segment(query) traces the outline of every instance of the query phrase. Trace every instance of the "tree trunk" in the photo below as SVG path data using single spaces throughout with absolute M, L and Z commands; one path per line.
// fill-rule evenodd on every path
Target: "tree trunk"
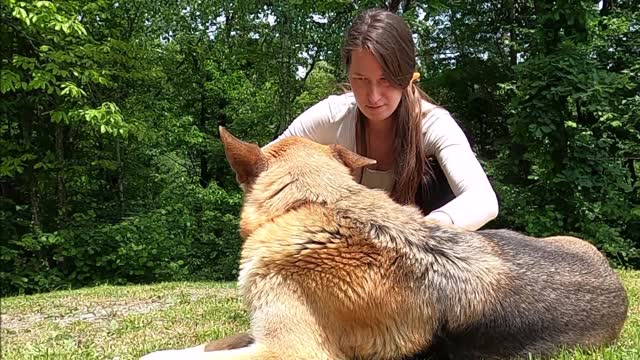
M 530 182 L 528 178 L 531 172 L 531 166 L 530 161 L 526 160 L 525 155 L 528 151 L 528 147 L 521 143 L 515 141 L 511 145 L 509 151 L 512 163 L 513 162 L 517 170 L 515 171 L 510 171 L 506 178 L 506 182 L 510 184 L 524 185 Z
M 200 160 L 200 185 L 204 188 L 208 187 L 211 180 L 211 175 L 209 172 L 209 161 L 207 152 L 205 149 L 201 149 L 199 154 Z M 200 104 L 201 105 L 199 119 L 200 130 L 204 133 L 206 133 L 206 92 L 204 81 L 201 85 L 201 89 Z
M 551 151 L 552 163 L 554 171 L 557 174 L 561 172 L 565 169 L 565 164 L 564 162 L 568 156 L 568 142 L 566 134 L 566 129 L 562 126 L 558 126 L 551 138 L 552 143 L 551 147 Z
M 631 159 L 627 159 L 627 166 L 631 176 L 632 184 L 636 184 L 638 181 L 638 175 L 635 168 L 635 163 L 636 159 L 630 158 Z
M 392 0 L 387 2 L 387 10 L 391 11 L 392 12 L 397 13 L 400 7 L 401 0 Z
M 600 16 L 606 16 L 614 9 L 615 1 L 616 0 L 603 0 L 602 3 L 602 7 L 600 11 Z
M 536 18 L 540 18 L 539 24 L 542 28 L 543 38 L 543 44 L 541 44 L 542 52 L 543 54 L 548 55 L 556 49 L 560 41 L 560 20 L 554 20 L 554 18 L 547 16 L 551 11 L 554 5 L 555 4 L 540 0 L 534 0 L 534 10 Z
M 26 181 L 28 189 L 31 208 L 32 226 L 33 231 L 38 234 L 42 231 L 42 227 L 40 215 L 40 205 L 39 194 L 37 188 L 37 180 L 35 176 L 33 160 L 28 160 L 25 170 Z M 32 151 L 31 142 L 33 127 L 33 122 L 35 115 L 35 110 L 32 104 L 24 104 L 22 111 L 22 124 L 23 142 L 25 146 L 25 152 L 28 153 Z
M 516 29 L 516 13 L 515 4 L 513 1 L 509 1 L 509 23 L 511 27 L 509 34 L 510 40 L 509 53 L 510 65 L 513 67 L 517 65 L 517 51 L 515 46 L 517 41 L 516 32 L 515 27 Z
M 120 215 L 123 216 L 124 206 L 124 194 L 123 187 L 124 189 L 123 180 L 123 166 L 121 158 L 121 151 L 120 138 L 117 138 L 116 147 L 116 155 L 118 166 L 118 170 L 117 185 L 118 189 L 119 201 Z
M 59 213 L 58 224 L 59 228 L 63 228 L 68 220 L 68 209 L 66 188 L 65 179 L 65 166 L 64 143 L 64 123 L 59 123 L 55 125 L 55 143 L 57 167 L 57 184 L 58 206 Z
M 293 97 L 291 93 L 293 81 L 291 79 L 291 51 L 289 41 L 291 26 L 291 18 L 284 10 L 276 9 L 278 11 L 277 16 L 279 19 L 279 28 L 281 43 L 280 56 L 279 91 L 280 100 L 279 104 L 280 116 L 280 122 L 278 132 L 280 134 L 285 131 L 291 121 L 291 104 Z
M 414 4 L 413 3 L 411 0 L 405 0 L 405 1 L 403 5 L 403 12 L 405 12 L 409 11 Z

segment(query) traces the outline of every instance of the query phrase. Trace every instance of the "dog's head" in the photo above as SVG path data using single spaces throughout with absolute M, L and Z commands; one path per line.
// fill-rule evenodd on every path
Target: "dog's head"
M 241 234 L 244 238 L 271 219 L 305 203 L 316 203 L 331 204 L 357 184 L 353 181 L 352 171 L 360 167 L 375 164 L 375 160 L 361 156 L 340 145 L 323 145 L 301 137 L 288 137 L 274 143 L 262 150 L 258 145 L 239 140 L 221 126 L 219 130 L 227 159 L 245 195 L 240 227 Z

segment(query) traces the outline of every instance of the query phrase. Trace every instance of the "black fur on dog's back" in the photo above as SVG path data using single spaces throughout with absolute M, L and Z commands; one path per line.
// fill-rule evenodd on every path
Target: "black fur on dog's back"
M 563 245 L 561 241 L 533 238 L 512 231 L 502 230 L 484 230 L 477 233 L 493 241 L 501 251 L 501 256 L 508 265 L 516 280 L 500 290 L 506 294 L 495 307 L 480 321 L 469 324 L 464 330 L 451 331 L 445 321 L 434 337 L 432 346 L 423 353 L 415 355 L 412 359 L 489 359 L 516 356 L 527 358 L 529 351 L 544 356 L 552 356 L 559 342 L 569 347 L 578 344 L 600 343 L 599 339 L 605 338 L 612 342 L 618 335 L 627 316 L 628 300 L 623 286 L 603 256 L 593 248 L 582 246 Z M 610 333 L 596 333 L 604 329 Z

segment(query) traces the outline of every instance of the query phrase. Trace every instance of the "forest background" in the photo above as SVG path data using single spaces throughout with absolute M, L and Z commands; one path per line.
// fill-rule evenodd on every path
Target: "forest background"
M 216 130 L 222 124 L 240 138 L 264 145 L 283 131 L 298 114 L 328 95 L 340 92 L 339 85 L 347 80 L 339 59 L 343 35 L 355 15 L 367 7 L 386 7 L 403 16 L 413 28 L 418 49 L 420 85 L 462 123 L 501 201 L 500 215 L 486 228 L 510 228 L 532 235 L 571 234 L 591 240 L 617 267 L 640 268 L 640 2 L 627 0 L 357 1 L 327 0 L 260 1 L 180 0 L 176 1 L 110 0 L 27 1 L 1 0 L 0 11 L 0 275 L 3 295 L 38 292 L 103 283 L 120 284 L 189 279 L 232 280 L 237 276 L 237 263 L 241 244 L 237 227 L 242 195 L 224 155 Z

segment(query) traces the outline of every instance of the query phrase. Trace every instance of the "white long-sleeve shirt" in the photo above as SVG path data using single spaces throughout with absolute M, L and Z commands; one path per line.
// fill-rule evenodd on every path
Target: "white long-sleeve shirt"
M 442 219 L 445 213 L 453 224 L 471 230 L 477 230 L 498 215 L 498 204 L 495 192 L 491 186 L 485 173 L 472 150 L 466 136 L 448 111 L 423 101 L 423 110 L 429 110 L 422 121 L 425 157 L 435 156 L 440 164 L 442 169 L 455 196 L 453 200 L 432 212 L 429 216 Z M 301 136 L 323 144 L 339 144 L 353 151 L 356 149 L 356 120 L 357 106 L 352 92 L 340 95 L 332 95 L 312 106 L 295 119 L 287 129 L 274 142 L 288 136 Z M 393 173 L 365 170 L 367 181 L 362 181 L 366 186 L 373 187 L 389 188 L 389 181 L 393 181 Z

